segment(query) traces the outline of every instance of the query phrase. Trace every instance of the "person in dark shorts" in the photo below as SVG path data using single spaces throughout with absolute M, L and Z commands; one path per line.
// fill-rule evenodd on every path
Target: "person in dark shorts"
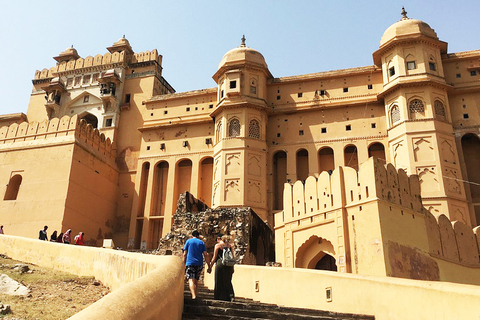
M 211 272 L 210 263 L 210 258 L 207 252 L 206 247 L 203 241 L 199 237 L 199 232 L 196 230 L 192 232 L 192 238 L 188 239 L 185 244 L 183 250 L 183 261 L 185 265 L 185 270 L 189 285 L 190 291 L 192 295 L 192 299 L 196 299 L 197 293 L 197 284 L 200 277 L 201 271 L 203 270 L 204 260 L 204 256 L 208 267 L 207 272 L 209 273 Z

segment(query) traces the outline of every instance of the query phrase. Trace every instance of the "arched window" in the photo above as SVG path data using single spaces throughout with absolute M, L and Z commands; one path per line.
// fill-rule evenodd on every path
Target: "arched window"
M 435 100 L 434 104 L 435 118 L 439 120 L 444 121 L 446 120 L 445 108 L 443 103 L 441 101 L 437 100 Z
M 400 110 L 398 106 L 396 105 L 394 105 L 391 109 L 390 113 L 391 117 L 391 121 L 392 125 L 393 125 L 401 120 Z
M 424 105 L 422 101 L 418 99 L 413 99 L 415 100 L 410 101 L 409 105 L 410 119 L 419 119 L 424 117 L 425 110 Z
M 22 180 L 22 176 L 18 174 L 17 174 L 12 177 L 11 178 L 7 186 L 7 188 L 4 196 L 4 200 L 16 200 Z
M 254 119 L 252 119 L 249 124 L 249 132 L 248 136 L 251 138 L 260 139 L 260 126 L 258 121 Z
M 229 124 L 229 137 L 235 137 L 240 136 L 240 121 L 237 119 L 232 119 Z
M 221 141 L 222 135 L 222 124 L 220 121 L 217 126 L 216 133 L 216 142 L 219 143 L 217 142 Z

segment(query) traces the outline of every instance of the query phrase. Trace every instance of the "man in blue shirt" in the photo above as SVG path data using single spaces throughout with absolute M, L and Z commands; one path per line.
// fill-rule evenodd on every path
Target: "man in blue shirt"
M 203 257 L 205 257 L 206 262 L 208 267 L 207 272 L 210 273 L 211 272 L 210 263 L 210 258 L 207 252 L 206 247 L 203 241 L 199 237 L 199 231 L 195 230 L 191 233 L 193 237 L 187 240 L 184 246 L 183 251 L 183 262 L 186 267 L 186 276 L 188 280 L 190 290 L 192 295 L 192 299 L 196 299 L 197 291 L 197 285 L 204 263 Z

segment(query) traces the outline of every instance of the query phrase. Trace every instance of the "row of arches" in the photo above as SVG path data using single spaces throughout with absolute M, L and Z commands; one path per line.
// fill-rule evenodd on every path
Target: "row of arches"
M 425 105 L 423 101 L 419 99 L 411 99 L 408 104 L 408 114 L 409 120 L 413 120 L 422 119 L 426 117 L 425 112 Z M 437 99 L 433 104 L 433 114 L 436 119 L 442 121 L 446 121 L 446 115 L 445 106 L 443 102 Z M 402 120 L 402 116 L 400 108 L 396 103 L 390 107 L 390 125 L 392 126 L 398 123 Z
M 181 193 L 187 191 L 191 192 L 191 188 L 198 179 L 198 188 L 196 197 L 208 206 L 211 206 L 213 167 L 213 157 L 205 157 L 199 162 L 198 177 L 193 177 L 193 163 L 191 159 L 183 159 L 178 161 L 175 165 L 174 189 L 168 189 L 169 185 L 170 165 L 168 161 L 160 161 L 151 168 L 150 162 L 144 162 L 142 168 L 139 195 L 139 204 L 137 216 L 163 216 L 166 214 L 165 209 L 165 204 L 169 195 L 176 201 Z M 147 198 L 149 179 L 153 179 L 150 192 L 151 200 L 150 212 L 145 212 L 145 203 Z
M 344 147 L 343 151 L 343 155 L 335 155 L 334 150 L 330 147 L 323 147 L 318 150 L 316 154 L 318 173 L 325 171 L 332 172 L 335 168 L 335 158 L 343 156 L 343 165 L 351 167 L 357 170 L 359 165 L 358 158 L 358 151 L 355 145 L 351 144 Z M 292 174 L 287 172 L 287 155 L 286 151 L 277 151 L 273 156 L 273 162 L 272 171 L 273 175 L 274 195 L 273 204 L 274 210 L 283 210 L 283 191 L 284 183 L 289 181 L 286 176 Z M 294 175 L 297 177 L 293 180 L 300 180 L 305 181 L 310 174 L 309 170 L 310 166 L 310 161 L 315 161 L 314 157 L 310 156 L 308 150 L 303 148 L 296 151 L 295 166 L 296 171 Z M 368 148 L 368 156 L 386 160 L 384 144 L 379 142 L 374 142 Z

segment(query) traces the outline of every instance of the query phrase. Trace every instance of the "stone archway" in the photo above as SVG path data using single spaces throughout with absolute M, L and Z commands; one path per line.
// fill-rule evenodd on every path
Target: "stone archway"
M 297 251 L 295 257 L 295 264 L 294 264 L 296 268 L 301 268 L 316 269 L 317 265 L 324 257 L 329 256 L 333 259 L 335 265 L 335 250 L 332 243 L 328 240 L 315 235 L 312 235 L 309 239 L 302 244 Z M 326 261 L 325 260 L 319 265 L 323 265 Z M 337 271 L 332 268 L 331 268 L 327 270 Z M 324 259 L 330 259 L 329 257 Z

